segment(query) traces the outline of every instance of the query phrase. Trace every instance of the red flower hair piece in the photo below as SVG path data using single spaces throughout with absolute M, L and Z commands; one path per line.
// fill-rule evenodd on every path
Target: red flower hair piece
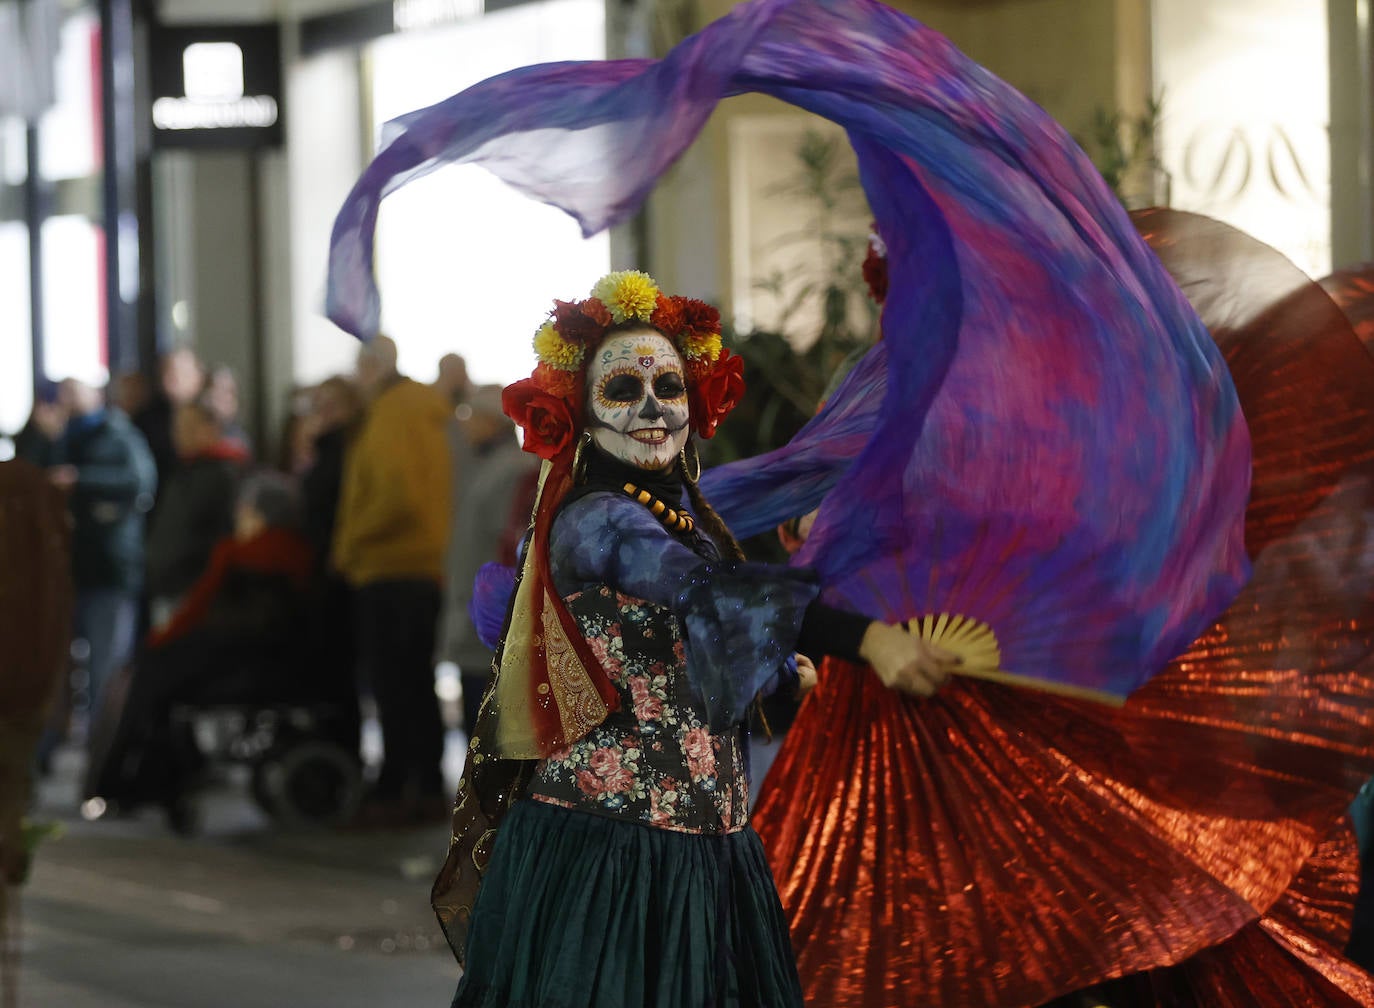
M 600 339 L 612 322 L 612 316 L 601 301 L 595 297 L 578 302 L 556 301 L 552 316 L 555 327 L 563 338 L 569 341 L 589 345 Z
M 738 404 L 744 393 L 743 359 L 723 348 L 709 371 L 689 385 L 689 399 L 692 422 L 699 435 L 704 438 L 712 437 L 718 425 Z
M 700 300 L 683 298 L 681 302 L 684 318 L 683 330 L 679 335 L 701 338 L 714 334 L 718 335 L 721 331 L 720 312 L 713 306 Z
M 569 398 L 550 394 L 539 387 L 534 378 L 517 381 L 502 391 L 502 410 L 523 430 L 523 449 L 550 460 L 570 449 L 581 425 L 580 418 L 573 413 L 574 406 L 580 407 L 580 397 Z

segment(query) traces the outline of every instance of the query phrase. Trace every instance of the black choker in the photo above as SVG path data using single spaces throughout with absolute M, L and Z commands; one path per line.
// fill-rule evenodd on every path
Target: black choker
M 672 508 L 647 490 L 642 489 L 635 484 L 627 481 L 621 488 L 624 493 L 643 505 L 670 531 L 681 533 L 690 533 L 695 527 L 695 521 L 691 515 Z

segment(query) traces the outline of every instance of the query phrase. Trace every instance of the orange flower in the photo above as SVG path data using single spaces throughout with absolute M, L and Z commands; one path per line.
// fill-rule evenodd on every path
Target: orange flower
M 557 397 L 566 398 L 572 397 L 579 389 L 579 373 L 575 371 L 568 371 L 553 367 L 541 362 L 536 367 L 532 377 L 535 384 L 540 390 Z
M 683 327 L 685 319 L 681 303 L 682 299 L 677 297 L 669 297 L 659 293 L 655 309 L 650 319 L 650 324 L 670 338 L 676 337 Z

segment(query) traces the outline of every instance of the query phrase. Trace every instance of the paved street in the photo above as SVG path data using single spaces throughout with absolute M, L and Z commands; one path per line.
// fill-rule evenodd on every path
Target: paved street
M 60 820 L 64 833 L 40 847 L 32 879 L 22 894 L 22 954 L 19 1008 L 444 1008 L 450 1001 L 459 972 L 428 907 L 428 890 L 444 852 L 448 834 L 446 826 L 396 832 L 281 832 L 253 806 L 244 781 L 223 780 L 203 800 L 203 826 L 194 840 L 171 835 L 160 813 L 150 810 L 133 819 L 87 822 L 79 816 L 77 789 L 83 758 L 72 749 L 58 752 L 54 775 L 41 786 L 38 818 Z M 776 752 L 777 742 L 754 746 L 754 770 L 761 779 Z M 445 764 L 455 778 L 464 741 L 451 731 Z
M 191 841 L 172 836 L 155 812 L 129 821 L 85 823 L 77 816 L 75 786 L 79 756 L 60 753 L 57 774 L 43 787 L 41 815 L 62 820 L 65 834 L 44 844 L 23 897 L 20 1008 L 357 1008 L 447 1006 L 458 972 L 428 908 L 428 890 L 446 843 L 444 826 L 401 832 L 283 834 L 270 827 L 233 781 L 222 784 L 208 797 L 203 835 Z

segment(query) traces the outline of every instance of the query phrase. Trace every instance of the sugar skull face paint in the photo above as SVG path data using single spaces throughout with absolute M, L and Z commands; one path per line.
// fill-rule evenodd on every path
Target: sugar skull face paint
M 645 327 L 615 332 L 598 347 L 587 367 L 587 425 L 595 443 L 610 455 L 630 465 L 647 470 L 660 470 L 672 464 L 689 437 L 689 407 L 683 364 L 672 342 L 655 330 Z

